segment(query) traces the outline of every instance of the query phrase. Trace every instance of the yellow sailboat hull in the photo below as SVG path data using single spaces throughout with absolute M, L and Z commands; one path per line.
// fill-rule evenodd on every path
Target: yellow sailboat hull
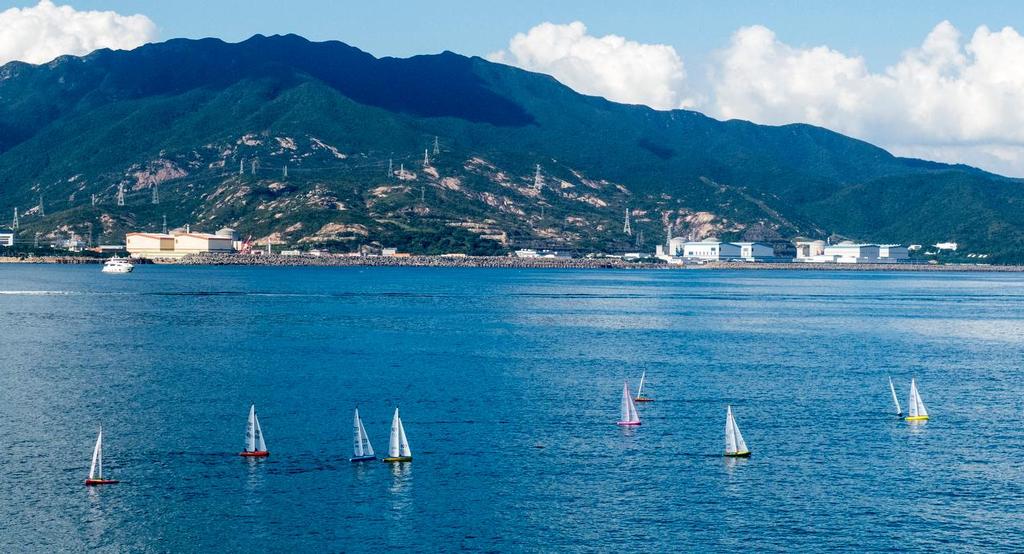
M 392 463 L 409 462 L 413 461 L 411 456 L 404 457 L 400 456 L 398 457 L 386 457 L 381 460 L 385 463 Z
M 727 457 L 748 457 L 752 454 L 751 453 L 750 451 L 742 451 L 744 452 L 729 453 L 725 453 L 724 456 Z
M 909 416 L 904 419 L 907 421 L 921 421 L 928 420 L 930 416 Z

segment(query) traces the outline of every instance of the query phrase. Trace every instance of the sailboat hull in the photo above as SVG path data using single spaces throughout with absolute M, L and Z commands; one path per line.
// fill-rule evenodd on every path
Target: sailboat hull
M 244 451 L 238 454 L 244 457 L 266 457 L 270 455 L 269 451 Z
M 350 458 L 350 460 L 349 461 L 354 463 L 368 461 L 372 461 L 377 459 L 376 456 L 364 456 L 360 457 L 356 457 Z
M 381 460 L 385 463 L 393 463 L 412 462 L 412 456 L 399 456 L 397 457 L 386 457 Z
M 906 421 L 924 421 L 929 419 L 929 417 L 927 416 L 910 416 L 905 418 Z
M 619 421 L 616 425 L 623 426 L 640 426 L 642 422 L 638 421 Z
M 634 402 L 653 402 L 654 400 L 653 398 L 643 397 L 638 397 L 634 399 Z
M 112 484 L 116 484 L 120 482 L 118 480 L 104 479 L 85 479 L 85 485 L 90 486 L 105 485 Z
M 725 457 L 742 458 L 746 458 L 751 456 L 751 451 L 743 451 L 745 452 L 727 453 L 724 454 Z

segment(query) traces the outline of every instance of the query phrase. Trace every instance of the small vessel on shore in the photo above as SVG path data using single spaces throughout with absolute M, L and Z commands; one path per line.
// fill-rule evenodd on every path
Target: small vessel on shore
M 388 456 L 381 461 L 388 463 L 411 462 L 412 458 L 411 450 L 409 446 L 401 419 L 399 413 L 397 406 L 393 418 L 390 437 Z
M 350 458 L 350 462 L 358 462 L 374 460 L 376 459 L 372 446 L 369 440 L 362 422 L 357 407 L 355 410 L 353 423 L 354 443 L 353 457 Z
M 910 395 L 908 402 L 908 414 L 905 421 L 924 421 L 929 419 L 929 415 L 918 391 L 916 380 L 912 378 L 911 384 Z
M 255 405 L 251 404 L 246 431 L 246 442 L 244 451 L 239 454 L 244 457 L 265 457 L 269 456 L 260 424 L 255 409 Z
M 637 394 L 635 398 L 635 402 L 651 402 L 655 399 L 648 397 L 644 396 L 643 390 L 645 383 L 645 379 L 646 373 L 645 370 L 642 374 L 639 384 Z
M 724 455 L 727 457 L 749 457 L 751 453 L 748 448 L 741 434 L 732 412 L 731 405 L 727 407 L 727 419 L 725 429 L 725 451 Z
M 641 422 L 635 406 L 633 398 L 630 393 L 627 380 L 624 384 L 620 409 L 620 419 L 616 424 L 620 426 L 640 426 Z
M 890 376 L 888 379 L 893 402 L 894 402 L 896 410 L 897 417 L 902 417 L 903 415 L 902 409 L 892 380 Z
M 113 484 L 120 483 L 116 480 L 103 477 L 102 444 L 102 428 L 100 428 L 95 445 L 88 478 L 85 481 L 85 485 L 90 486 Z
M 105 262 L 101 271 L 105 273 L 129 273 L 133 271 L 134 265 L 126 258 L 114 256 Z

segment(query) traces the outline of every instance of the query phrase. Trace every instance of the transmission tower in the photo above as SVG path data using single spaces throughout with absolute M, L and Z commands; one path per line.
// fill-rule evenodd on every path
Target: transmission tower
M 283 176 L 282 178 L 286 180 L 288 177 L 288 167 L 286 164 L 283 169 Z
M 41 217 L 45 216 L 45 211 L 44 206 L 43 197 L 40 193 L 38 206 L 39 212 Z
M 254 159 L 251 163 L 251 173 L 252 175 L 256 175 L 256 173 L 260 166 L 259 159 L 257 158 L 258 159 Z
M 644 244 L 643 233 L 643 229 L 639 229 L 636 239 L 636 247 L 638 248 L 642 248 Z
M 167 226 L 167 220 L 166 215 L 163 215 L 162 221 L 162 234 L 166 235 L 168 231 Z
M 12 224 L 12 229 L 16 231 L 19 227 L 19 217 L 18 210 L 15 206 Z
M 435 138 L 433 148 L 433 154 L 435 157 L 440 154 L 439 153 L 439 140 L 437 136 L 435 136 Z
M 158 183 L 154 182 L 152 184 L 152 196 L 151 203 L 155 205 L 155 204 L 159 204 L 159 192 Z
M 426 149 L 424 150 L 423 167 L 425 168 L 429 166 L 429 161 L 428 150 Z
M 94 194 L 91 194 L 91 204 L 94 208 L 95 207 L 97 200 L 96 194 L 92 193 Z
M 37 232 L 34 235 L 34 248 L 38 249 L 39 245 L 39 238 L 40 234 L 41 233 Z
M 123 183 L 118 185 L 117 202 L 117 206 L 125 206 L 124 187 Z
M 389 181 L 394 176 L 393 171 L 393 162 L 392 158 L 389 158 L 388 165 L 388 172 L 387 172 Z
M 404 170 L 404 163 L 401 163 L 400 165 L 399 176 L 403 178 L 405 173 Z
M 420 203 L 423 204 L 425 203 L 425 186 L 421 185 L 421 194 Z
M 541 168 L 540 164 L 537 164 L 536 167 L 533 186 L 534 190 L 539 191 L 541 190 L 544 183 L 543 177 L 541 174 Z
M 625 210 L 624 226 L 623 231 L 627 236 L 632 236 L 631 224 L 630 217 L 630 211 L 628 207 Z

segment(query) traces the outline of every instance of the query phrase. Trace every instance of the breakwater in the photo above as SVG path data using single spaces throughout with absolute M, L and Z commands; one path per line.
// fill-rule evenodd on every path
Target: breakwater
M 167 263 L 190 265 L 316 266 L 357 267 L 441 267 L 464 268 L 589 269 L 664 270 L 751 270 L 844 271 L 977 272 L 1024 272 L 1024 266 L 936 264 L 840 264 L 818 263 L 751 263 L 721 262 L 702 264 L 672 265 L 663 263 L 649 263 L 629 262 L 614 258 L 521 258 L 505 256 L 472 256 L 460 257 L 438 256 L 410 256 L 406 257 L 374 256 L 361 257 L 334 255 L 313 256 L 307 255 L 291 256 L 269 255 L 221 254 L 197 254 Z

